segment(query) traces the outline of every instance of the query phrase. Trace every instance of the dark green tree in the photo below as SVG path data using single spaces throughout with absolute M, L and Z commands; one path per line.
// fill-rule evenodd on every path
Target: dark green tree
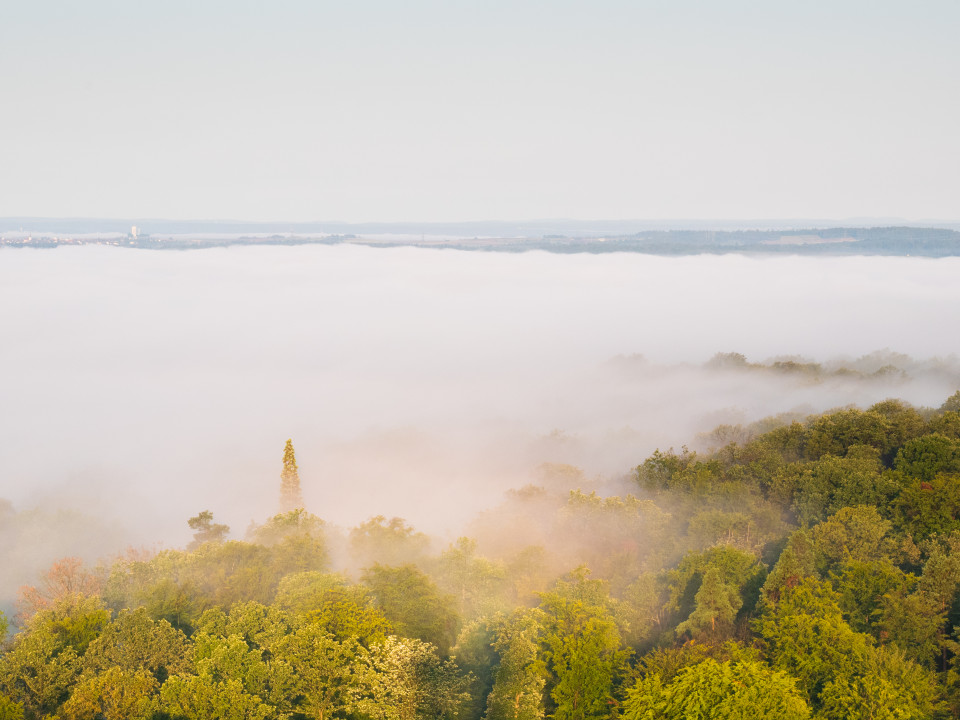
M 810 424 L 803 453 L 808 459 L 815 460 L 827 454 L 842 457 L 846 454 L 847 449 L 855 445 L 867 445 L 875 448 L 883 454 L 889 451 L 894 445 L 891 421 L 880 412 L 849 409 L 824 415 L 817 418 Z
M 815 567 L 815 549 L 807 531 L 800 529 L 791 535 L 785 547 L 776 563 L 767 577 L 762 588 L 762 599 L 768 602 L 777 602 L 784 591 L 794 587 L 806 578 L 815 578 L 818 574 Z
M 386 619 L 399 634 L 409 638 L 416 638 L 434 645 L 443 657 L 447 655 L 457 636 L 460 618 L 454 609 L 454 598 L 442 592 L 429 577 L 412 565 L 393 567 L 376 565 L 364 573 L 362 580 L 370 589 Z
M 910 440 L 902 446 L 895 459 L 894 466 L 906 475 L 929 483 L 940 473 L 960 473 L 960 441 L 938 434 L 929 434 Z
M 475 620 L 466 623 L 458 636 L 456 645 L 452 650 L 452 658 L 459 668 L 470 680 L 467 690 L 469 698 L 461 708 L 460 720 L 479 720 L 483 717 L 487 703 L 487 698 L 494 686 L 494 673 L 499 657 L 493 645 L 496 639 L 497 627 L 502 614 L 494 617 Z
M 878 625 L 885 640 L 894 644 L 910 659 L 920 664 L 933 668 L 942 651 L 940 644 L 943 639 L 943 631 L 947 613 L 940 609 L 940 605 L 935 598 L 924 592 L 909 593 L 903 589 L 885 594 L 882 598 Z
M 670 608 L 681 617 L 691 617 L 699 608 L 696 618 L 709 619 L 710 607 L 718 608 L 716 603 L 720 602 L 720 592 L 715 586 L 700 596 L 699 591 L 709 571 L 715 571 L 715 577 L 710 582 L 724 586 L 724 593 L 729 595 L 734 617 L 742 610 L 744 615 L 752 612 L 759 598 L 765 575 L 765 568 L 753 554 L 728 546 L 720 545 L 700 553 L 688 553 L 674 570 L 666 573 L 670 580 Z M 713 631 L 724 611 L 711 622 L 707 619 L 708 631 Z M 728 623 L 720 623 L 724 632 L 732 630 L 733 616 Z M 693 624 L 680 630 L 680 633 L 698 628 L 698 620 L 694 619 Z
M 882 518 L 875 508 L 871 506 L 843 507 L 828 520 L 813 528 L 810 533 L 815 551 L 815 558 L 819 570 L 826 572 L 838 565 L 852 560 L 866 562 L 887 558 L 894 559 L 899 549 L 891 537 L 892 523 Z
M 927 482 L 916 479 L 906 478 L 899 495 L 889 511 L 900 529 L 907 532 L 918 542 L 938 534 L 947 534 L 960 530 L 960 474 L 952 474 L 940 473 Z
M 937 433 L 950 438 L 956 439 L 960 439 L 960 412 L 956 411 L 949 411 L 936 416 L 928 424 L 928 431 L 932 433 Z
M 896 597 L 909 591 L 916 580 L 912 575 L 905 573 L 887 558 L 877 560 L 849 560 L 830 571 L 831 583 L 840 595 L 839 605 L 851 627 L 859 632 L 872 633 L 879 640 L 887 637 L 881 626 L 877 627 L 877 619 L 881 613 L 881 607 L 888 605 L 885 596 Z
M 719 570 L 715 567 L 710 567 L 705 573 L 700 587 L 695 597 L 695 608 L 686 621 L 677 626 L 677 634 L 689 633 L 694 639 L 716 640 L 731 633 L 736 616 L 742 604 L 738 588 L 723 581 Z

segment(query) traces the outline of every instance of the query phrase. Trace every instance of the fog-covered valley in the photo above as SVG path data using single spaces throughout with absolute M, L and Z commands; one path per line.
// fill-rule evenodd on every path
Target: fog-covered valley
M 781 412 L 812 413 L 851 403 L 863 407 L 893 395 L 919 406 L 937 406 L 960 385 L 955 329 L 960 323 L 960 259 L 784 258 L 515 255 L 346 247 L 238 248 L 169 253 L 89 247 L 0 252 L 0 398 L 0 494 L 19 512 L 36 512 L 43 541 L 34 541 L 28 554 L 103 553 L 129 544 L 179 546 L 190 538 L 185 519 L 207 508 L 241 537 L 245 526 L 275 513 L 280 455 L 286 437 L 295 440 L 307 508 L 330 522 L 349 527 L 375 514 L 404 517 L 417 528 L 450 539 L 479 511 L 498 503 L 504 491 L 536 481 L 541 462 L 574 464 L 597 486 L 616 481 L 656 448 L 679 447 L 720 424 L 744 424 Z M 733 366 L 710 358 L 735 351 L 754 364 L 820 362 L 818 372 Z M 51 537 L 51 525 L 69 537 Z
M 3 114 L 0 184 L 0 720 L 852 720 L 960 720 L 960 133 L 959 61 L 960 3 L 558 3 L 125 3 L 5 3 L 0 26 Z

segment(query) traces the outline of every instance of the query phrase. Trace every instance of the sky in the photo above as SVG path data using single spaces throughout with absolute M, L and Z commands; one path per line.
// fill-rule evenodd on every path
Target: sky
M 955 0 L 762 2 L 622 1 L 316 1 L 166 0 L 162 2 L 0 0 L 0 217 L 100 217 L 370 222 L 500 220 L 544 218 L 608 219 L 881 218 L 957 221 L 960 184 L 959 4 Z

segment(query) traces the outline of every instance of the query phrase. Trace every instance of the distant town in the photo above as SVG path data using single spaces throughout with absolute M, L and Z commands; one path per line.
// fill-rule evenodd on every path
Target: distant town
M 630 252 L 663 255 L 719 254 L 888 255 L 912 255 L 930 257 L 960 256 L 960 225 L 926 226 L 800 227 L 657 227 L 656 223 L 633 232 L 629 222 L 544 221 L 524 224 L 510 223 L 386 224 L 302 223 L 280 227 L 257 223 L 155 221 L 118 228 L 118 221 L 17 219 L 0 220 L 0 247 L 47 248 L 81 245 L 101 245 L 154 250 L 182 250 L 245 245 L 351 244 L 378 247 L 414 247 L 476 251 L 582 253 Z

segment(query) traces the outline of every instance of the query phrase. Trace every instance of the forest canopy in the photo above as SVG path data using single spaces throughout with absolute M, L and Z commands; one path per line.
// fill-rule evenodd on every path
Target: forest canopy
M 32 585 L 20 589 L 17 610 L 0 618 L 0 720 L 73 719 L 338 718 L 357 720 L 478 720 L 646 718 L 947 718 L 960 714 L 960 401 L 959 392 L 933 410 L 894 400 L 802 418 L 782 418 L 714 431 L 715 447 L 707 451 L 664 449 L 637 463 L 618 495 L 587 489 L 582 470 L 555 464 L 540 467 L 540 483 L 509 492 L 500 506 L 478 515 L 465 536 L 443 546 L 402 519 L 376 516 L 347 531 L 301 508 L 292 443 L 284 454 L 285 510 L 234 541 L 209 509 L 188 520 L 196 539 L 187 549 L 137 552 L 94 566 L 64 557 Z

